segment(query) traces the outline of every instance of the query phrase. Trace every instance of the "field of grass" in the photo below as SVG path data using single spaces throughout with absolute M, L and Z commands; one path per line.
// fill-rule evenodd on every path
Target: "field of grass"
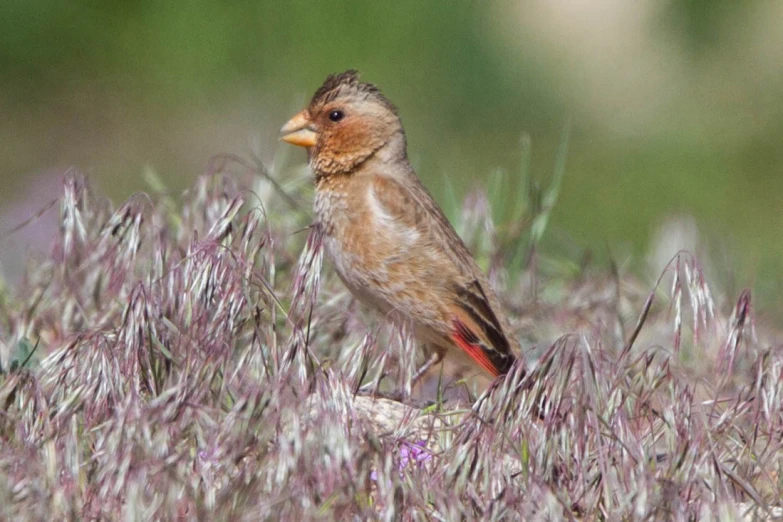
M 458 382 L 447 388 L 402 404 L 355 394 L 367 382 L 406 389 L 410 376 L 409 336 L 378 322 L 353 301 L 324 261 L 317 227 L 310 227 L 311 182 L 305 167 L 263 167 L 258 161 L 220 156 L 185 194 L 169 195 L 152 172 L 148 177 L 149 191 L 116 206 L 94 193 L 80 174 L 67 175 L 59 205 L 59 231 L 47 257 L 31 261 L 26 278 L 17 286 L 0 289 L 0 520 L 534 520 L 752 520 L 780 516 L 783 416 L 783 359 L 774 325 L 756 324 L 751 294 L 714 294 L 695 255 L 684 251 L 655 280 L 628 273 L 619 261 L 607 267 L 541 247 L 558 193 L 562 161 L 549 187 L 527 186 L 515 196 L 505 194 L 501 173 L 463 201 L 450 200 L 447 212 L 502 296 L 524 348 L 528 372 L 517 368 L 482 393 Z M 497 223 L 493 215 L 511 216 Z

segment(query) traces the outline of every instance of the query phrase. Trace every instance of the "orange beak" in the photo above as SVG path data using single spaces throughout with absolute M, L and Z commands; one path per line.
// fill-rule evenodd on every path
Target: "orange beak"
M 306 109 L 292 117 L 281 129 L 281 139 L 291 144 L 303 147 L 313 147 L 317 141 L 317 133 L 311 124 L 311 121 Z

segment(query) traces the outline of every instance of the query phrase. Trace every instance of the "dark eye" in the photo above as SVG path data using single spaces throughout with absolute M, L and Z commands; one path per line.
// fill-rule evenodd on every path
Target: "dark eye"
M 333 110 L 328 114 L 329 119 L 333 122 L 337 122 L 343 119 L 344 115 L 343 111 L 339 110 Z

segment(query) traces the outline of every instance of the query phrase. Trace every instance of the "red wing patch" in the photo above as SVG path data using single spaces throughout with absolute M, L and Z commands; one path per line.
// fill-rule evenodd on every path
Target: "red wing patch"
M 497 377 L 501 373 L 488 356 L 485 349 L 481 346 L 479 338 L 460 320 L 456 319 L 453 321 L 454 327 L 454 331 L 452 338 L 457 345 L 461 348 L 483 368 L 489 372 L 493 377 Z

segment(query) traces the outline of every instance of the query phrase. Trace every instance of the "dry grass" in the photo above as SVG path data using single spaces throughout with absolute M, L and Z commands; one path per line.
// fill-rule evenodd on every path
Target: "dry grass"
M 134 197 L 117 209 L 93 195 L 80 175 L 67 176 L 60 208 L 62 225 L 49 258 L 32 264 L 24 284 L 0 296 L 0 338 L 5 354 L 0 386 L 0 519 L 255 520 L 365 519 L 398 520 L 530 519 L 681 520 L 768 517 L 782 495 L 783 355 L 765 328 L 755 332 L 750 295 L 744 292 L 733 307 L 714 301 L 697 261 L 685 252 L 675 258 L 657 285 L 614 270 L 603 271 L 541 253 L 536 243 L 549 206 L 531 206 L 509 226 L 494 226 L 485 197 L 473 195 L 463 208 L 457 223 L 503 295 L 525 347 L 531 346 L 528 373 L 516 369 L 470 405 L 440 395 L 426 411 L 354 395 L 359 386 L 387 374 L 386 381 L 403 386 L 412 364 L 403 355 L 410 336 L 369 325 L 323 261 L 318 229 L 309 229 L 309 181 L 304 170 L 275 177 L 236 158 L 220 158 L 181 200 L 159 193 Z

